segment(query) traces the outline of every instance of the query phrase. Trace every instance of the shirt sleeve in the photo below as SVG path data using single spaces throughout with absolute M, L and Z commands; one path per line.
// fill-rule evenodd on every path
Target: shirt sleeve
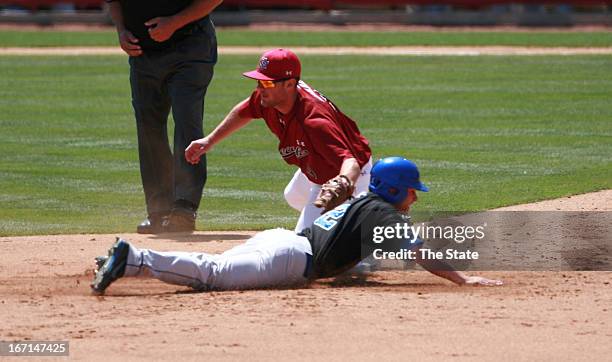
M 323 115 L 316 115 L 311 118 L 306 119 L 304 123 L 305 131 L 313 144 L 315 145 L 316 152 L 320 154 L 323 158 L 332 160 L 338 158 L 342 160 L 355 157 L 352 152 L 350 147 L 347 143 L 345 135 L 336 123 L 328 119 Z
M 251 95 L 248 102 L 244 103 L 239 110 L 239 116 L 254 119 L 263 118 L 263 110 L 261 104 L 261 97 L 260 93 L 256 89 Z

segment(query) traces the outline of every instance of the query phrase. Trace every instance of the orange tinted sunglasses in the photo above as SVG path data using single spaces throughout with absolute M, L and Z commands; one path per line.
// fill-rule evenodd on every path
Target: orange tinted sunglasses
M 267 89 L 272 88 L 274 88 L 276 83 L 278 83 L 289 79 L 291 78 L 284 78 L 286 79 L 272 80 L 274 81 L 264 80 L 257 80 L 258 84 L 263 88 Z

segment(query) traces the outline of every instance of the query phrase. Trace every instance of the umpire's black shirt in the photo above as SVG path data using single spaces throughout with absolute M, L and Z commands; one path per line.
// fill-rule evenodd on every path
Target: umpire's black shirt
M 401 213 L 392 205 L 373 193 L 368 194 L 327 213 L 316 220 L 312 227 L 304 230 L 302 234 L 308 238 L 312 246 L 313 256 L 313 266 L 311 278 L 323 278 L 337 275 L 351 268 L 366 256 L 371 255 L 375 248 L 383 248 L 387 250 L 399 250 L 407 241 L 394 239 L 385 240 L 383 244 L 373 243 L 374 227 L 379 226 L 394 226 L 398 224 L 410 223 L 410 218 L 406 215 Z
M 190 34 L 194 25 L 197 21 L 186 25 L 182 28 L 177 30 L 169 39 L 163 42 L 158 42 L 152 39 L 149 34 L 148 29 L 143 23 L 156 17 L 171 16 L 187 8 L 192 2 L 192 0 L 108 0 L 106 2 L 119 1 L 120 3 L 124 20 L 124 25 L 135 37 L 139 39 L 139 44 L 144 51 L 165 49 Z

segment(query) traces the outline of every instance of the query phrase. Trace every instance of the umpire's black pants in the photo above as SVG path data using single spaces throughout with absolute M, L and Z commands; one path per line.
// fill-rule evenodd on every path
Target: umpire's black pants
M 199 206 L 206 178 L 206 157 L 197 166 L 187 163 L 184 156 L 184 150 L 192 141 L 203 137 L 204 100 L 207 88 L 212 79 L 214 66 L 217 60 L 217 47 L 214 27 L 208 18 L 199 22 L 190 35 L 164 50 L 146 51 L 140 56 L 129 58 L 132 100 L 137 126 L 140 167 L 148 214 L 167 213 L 174 209 L 187 209 L 195 212 Z M 167 119 L 171 109 L 174 120 L 174 139 L 172 152 L 168 138 Z

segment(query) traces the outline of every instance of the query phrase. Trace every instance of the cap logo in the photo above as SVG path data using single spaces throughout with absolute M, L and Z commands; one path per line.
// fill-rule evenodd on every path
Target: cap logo
M 264 56 L 260 59 L 259 66 L 260 70 L 266 70 L 269 64 L 269 62 L 268 58 Z
M 292 76 L 292 71 L 290 70 L 288 70 L 285 72 L 286 76 Z

